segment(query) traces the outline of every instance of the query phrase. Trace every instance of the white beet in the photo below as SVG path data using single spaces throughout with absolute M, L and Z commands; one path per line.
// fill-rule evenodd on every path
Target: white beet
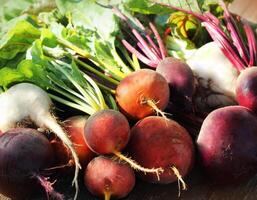
M 193 71 L 196 76 L 197 76 L 200 86 L 207 88 L 213 92 L 210 92 L 206 102 L 210 107 L 223 106 L 230 105 L 235 103 L 235 89 L 236 81 L 239 75 L 238 71 L 236 69 L 232 64 L 226 57 L 222 52 L 219 47 L 215 42 L 211 42 L 204 45 L 197 50 L 187 61 L 187 63 Z

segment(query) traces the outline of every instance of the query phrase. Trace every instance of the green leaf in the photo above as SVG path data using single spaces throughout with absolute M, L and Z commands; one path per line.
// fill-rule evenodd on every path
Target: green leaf
M 125 7 L 132 11 L 137 12 L 144 14 L 159 14 L 157 15 L 164 14 L 168 14 L 172 12 L 172 10 L 167 7 L 159 5 L 153 2 L 156 2 L 168 4 L 173 6 L 182 8 L 187 10 L 191 10 L 195 12 L 200 12 L 204 10 L 210 10 L 209 6 L 213 5 L 217 5 L 219 4 L 219 0 L 125 0 Z M 225 0 L 226 3 L 230 3 L 234 0 Z
M 130 10 L 134 12 L 136 12 L 144 14 L 166 14 L 171 12 L 171 9 L 166 7 L 155 4 L 148 0 L 127 0 L 125 3 L 125 7 Z M 168 3 L 168 1 L 166 2 L 162 2 L 164 3 Z
M 159 5 L 155 3 L 151 0 L 139 0 L 141 1 L 135 0 L 126 0 L 125 4 L 127 8 L 135 12 L 137 12 L 145 14 L 167 14 L 172 12 L 172 9 L 169 8 L 165 6 Z M 168 4 L 176 7 L 180 7 L 185 9 L 187 10 L 191 10 L 196 12 L 200 12 L 201 11 L 201 7 L 204 1 L 205 0 L 155 0 L 155 2 L 158 2 Z
M 4 59 L 9 60 L 14 58 L 17 54 L 21 52 L 25 52 L 31 45 L 34 40 L 40 37 L 40 31 L 30 23 L 27 21 L 23 20 L 16 22 L 15 26 L 10 29 L 0 40 L 0 59 Z
M 118 25 L 118 21 L 115 15 L 112 11 L 111 9 L 105 8 L 95 3 L 95 0 L 70 1 L 64 0 L 56 0 L 56 3 L 58 8 L 61 12 L 62 13 L 67 15 L 71 15 L 71 20 L 73 25 L 77 27 L 82 27 L 85 29 L 89 29 L 93 31 L 97 30 L 98 33 L 102 39 L 108 41 L 114 37 L 119 31 Z
M 26 78 L 22 73 L 15 69 L 7 68 L 9 67 L 5 67 L 1 69 L 0 70 L 0 78 L 1 76 L 0 82 L 0 86 L 5 87 L 3 88 L 7 88 L 10 84 L 12 84 L 16 82 L 20 82 L 26 80 Z
M 14 58 L 10 60 L 4 59 L 0 59 L 0 68 L 6 67 L 13 68 L 17 68 L 18 64 L 23 60 L 27 57 L 26 56 L 25 53 L 18 53 Z
M 36 2 L 38 0 L 8 0 L 1 6 L 2 14 L 2 21 L 8 21 L 16 17 L 17 17 L 22 14 L 22 12 L 29 8 L 32 4 Z

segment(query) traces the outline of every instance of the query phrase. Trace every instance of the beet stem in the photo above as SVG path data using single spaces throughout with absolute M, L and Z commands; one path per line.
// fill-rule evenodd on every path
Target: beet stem
M 144 39 L 135 28 L 134 30 L 133 28 L 132 32 L 137 39 L 142 45 L 144 48 L 146 52 L 147 50 L 147 57 L 154 59 L 157 59 L 155 55 L 152 51 L 147 43 Z
M 244 28 L 246 35 L 248 43 L 250 55 L 249 66 L 253 66 L 257 60 L 256 55 L 257 57 L 256 52 L 257 54 L 256 49 L 255 37 L 251 27 L 246 23 L 244 25 Z
M 160 57 L 162 56 L 160 50 L 153 41 L 149 34 L 146 34 L 146 37 L 148 41 L 157 55 Z
M 178 179 L 178 191 L 179 189 L 178 193 L 178 197 L 180 197 L 181 193 L 181 184 L 182 186 L 182 190 L 187 190 L 187 186 L 178 170 L 175 166 L 172 166 L 171 168 L 174 173 Z
M 154 168 L 148 169 L 150 168 L 145 168 L 141 166 L 135 161 L 132 159 L 125 156 L 120 152 L 115 151 L 114 153 L 113 151 L 114 156 L 115 154 L 119 159 L 124 161 L 128 163 L 133 169 L 146 173 L 155 173 L 157 177 L 158 180 L 160 180 L 160 176 L 159 175 L 165 171 L 160 167 L 161 168 Z
M 149 23 L 149 25 L 155 36 L 158 44 L 159 46 L 159 47 L 162 57 L 163 60 L 166 56 L 167 58 L 167 52 L 164 44 L 163 41 L 160 36 L 155 26 L 153 25 L 155 24 Z
M 74 160 L 75 166 L 75 171 L 73 180 L 72 185 L 76 186 L 75 187 L 76 192 L 75 193 L 74 200 L 76 200 L 78 195 L 79 189 L 78 179 L 79 169 L 81 169 L 81 165 L 80 165 L 78 156 L 75 151 L 73 143 L 72 143 L 67 135 L 62 129 L 61 127 L 51 115 L 50 114 L 48 115 L 39 115 L 41 116 L 37 118 L 37 123 L 38 121 L 39 125 L 44 126 L 48 128 L 56 134 L 67 147 L 70 151 Z
M 105 191 L 104 194 L 104 200 L 110 200 L 111 194 L 109 191 Z
M 53 170 L 60 169 L 67 167 L 70 167 L 74 166 L 74 161 L 72 160 L 68 160 L 70 161 L 66 164 L 53 167 L 44 169 L 45 171 L 49 171 Z
M 52 183 L 48 181 L 48 178 L 38 175 L 35 175 L 35 176 L 38 180 L 41 185 L 44 189 L 46 193 L 47 197 L 48 200 L 49 200 L 49 196 L 54 198 L 55 199 L 60 200 L 64 200 L 64 199 L 63 195 L 55 191 L 53 187 L 51 186 L 57 181 L 55 181 Z
M 147 65 L 153 68 L 155 68 L 158 66 L 155 63 L 143 55 L 133 47 L 125 40 L 123 38 L 122 42 L 126 49 L 132 53 L 133 54 L 137 56 L 137 58 Z
M 153 61 L 157 61 L 158 64 L 161 59 L 155 52 L 151 46 L 151 50 L 154 56 L 155 54 L 155 57 L 151 60 Z M 143 52 L 146 56 L 148 53 L 146 49 L 144 47 L 139 41 L 137 44 L 137 45 Z
M 149 106 L 156 112 L 157 116 L 160 114 L 163 118 L 167 119 L 166 115 L 164 114 L 168 114 L 164 112 L 157 107 L 158 102 L 153 101 L 155 100 L 149 99 L 142 99 L 141 102 L 143 104 L 145 104 Z

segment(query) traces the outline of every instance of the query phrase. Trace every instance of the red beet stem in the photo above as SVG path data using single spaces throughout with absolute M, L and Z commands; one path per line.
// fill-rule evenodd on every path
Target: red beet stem
M 158 44 L 159 46 L 159 47 L 162 57 L 163 60 L 166 56 L 167 58 L 167 52 L 164 44 L 155 26 L 151 23 L 149 23 L 149 25 L 155 36 Z
M 131 53 L 136 55 L 137 58 L 147 65 L 153 68 L 156 68 L 157 66 L 155 62 L 149 59 L 143 55 L 133 47 L 125 40 L 123 38 L 122 42 L 126 49 L 128 49 Z
M 257 61 L 257 59 L 256 42 L 255 37 L 252 29 L 246 22 L 244 25 L 244 28 L 246 35 L 248 43 L 249 50 L 250 54 L 249 66 L 253 66 Z
M 55 191 L 53 187 L 51 186 L 56 182 L 51 183 L 51 182 L 47 180 L 49 179 L 45 177 L 40 175 L 35 175 L 35 176 L 38 180 L 40 184 L 44 189 L 46 193 L 47 197 L 48 200 L 49 200 L 49 197 L 52 197 L 53 199 L 60 200 L 64 200 L 64 196 L 61 194 Z

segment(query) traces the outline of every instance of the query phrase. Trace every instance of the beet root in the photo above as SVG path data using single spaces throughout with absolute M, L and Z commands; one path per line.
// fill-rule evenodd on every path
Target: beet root
M 169 101 L 169 87 L 167 82 L 163 76 L 156 72 L 152 70 L 148 69 L 142 69 L 132 73 L 122 80 L 116 89 L 116 99 L 119 106 L 122 112 L 127 116 L 133 119 L 141 119 L 147 116 L 156 114 L 154 113 L 163 111 L 166 107 Z
M 118 199 L 123 198 L 128 195 L 133 188 L 135 184 L 135 176 L 134 172 L 130 166 L 126 164 L 118 162 L 106 157 L 100 156 L 93 159 L 88 165 L 85 172 L 84 179 L 85 184 L 89 191 L 93 194 L 100 197 L 105 197 L 105 200 L 107 200 L 113 197 Z
M 146 168 L 140 165 L 133 160 L 123 155 L 121 152 L 126 146 L 130 138 L 130 128 L 127 120 L 124 115 L 117 111 L 111 110 L 103 110 L 99 111 L 90 117 L 87 121 L 84 132 L 86 141 L 91 150 L 98 154 L 112 154 L 116 155 L 119 159 L 129 163 L 131 167 L 137 170 L 142 171 L 145 173 L 151 173 L 156 174 L 157 178 L 159 177 L 159 173 L 163 171 L 161 168 Z
M 140 176 L 143 180 L 154 183 L 158 183 L 165 184 L 180 180 L 184 184 L 182 177 L 186 176 L 192 168 L 194 161 L 194 148 L 192 140 L 187 131 L 175 121 L 167 119 L 160 117 L 153 116 L 142 119 L 131 129 L 131 138 L 130 142 L 128 146 L 128 150 L 132 158 L 140 164 L 148 168 L 153 168 L 160 167 L 164 169 L 164 172 L 159 175 L 160 181 L 152 174 L 145 174 L 140 172 Z
M 84 168 L 93 158 L 95 155 L 95 154 L 88 146 L 85 140 L 84 133 L 84 128 L 88 117 L 84 116 L 74 116 L 65 120 L 64 126 L 67 133 L 74 145 L 75 150 L 79 158 L 81 166 Z
M 257 67 L 251 67 L 242 71 L 239 76 L 236 83 L 236 99 L 239 104 L 239 105 L 244 106 L 248 108 L 254 112 L 257 113 L 257 73 Z
M 91 150 L 98 154 L 109 154 L 121 151 L 127 144 L 129 140 L 130 136 L 130 129 L 129 124 L 127 120 L 124 115 L 119 112 L 114 110 L 107 109 L 103 110 L 97 112 L 93 115 L 89 117 L 85 126 L 84 132 L 84 136 L 86 141 L 88 145 Z
M 42 175 L 44 170 L 50 166 L 54 159 L 54 155 L 52 147 L 47 138 L 42 135 L 37 131 L 33 129 L 23 128 L 17 128 L 6 132 L 0 136 L 0 193 L 4 194 L 4 195 L 13 199 L 20 199 L 27 198 L 34 195 L 38 191 L 43 188 L 47 194 L 53 196 L 57 199 L 63 199 L 62 195 L 54 191 L 50 182 Z
M 257 165 L 257 119 L 249 110 L 241 106 L 231 106 L 218 109 L 210 113 L 204 121 L 201 128 L 197 141 L 199 152 L 201 156 L 204 169 L 209 176 L 218 183 L 224 184 L 231 183 L 236 183 L 247 179 L 257 173 L 256 163 Z
M 159 73 L 166 79 L 169 85 L 170 89 L 170 101 L 174 102 L 177 105 L 184 107 L 190 107 L 192 106 L 192 98 L 195 91 L 195 81 L 193 73 L 190 67 L 184 62 L 178 59 L 170 57 L 167 57 L 160 62 L 155 70 Z

